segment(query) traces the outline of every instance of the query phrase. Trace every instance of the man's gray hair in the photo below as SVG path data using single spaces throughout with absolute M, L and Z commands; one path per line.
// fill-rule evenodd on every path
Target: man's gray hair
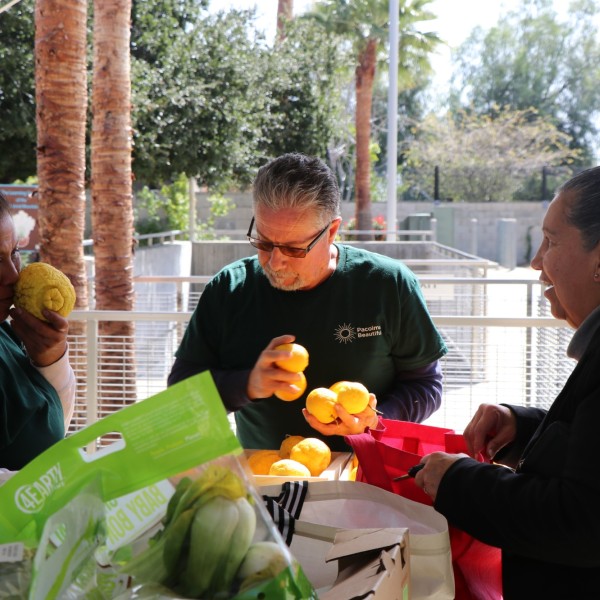
M 299 153 L 288 153 L 275 158 L 260 168 L 254 182 L 253 189 L 253 206 L 260 205 L 275 210 L 286 208 L 293 208 L 314 209 L 315 213 L 319 214 L 323 223 L 330 221 L 340 215 L 340 193 L 335 175 L 325 162 L 318 158 L 309 156 Z

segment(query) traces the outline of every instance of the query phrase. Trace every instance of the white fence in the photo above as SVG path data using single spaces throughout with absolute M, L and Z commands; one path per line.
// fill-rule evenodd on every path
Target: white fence
M 421 275 L 420 280 L 431 313 L 450 350 L 442 361 L 444 376 L 444 394 L 442 408 L 429 419 L 427 423 L 462 430 L 480 402 L 499 402 L 522 403 L 544 407 L 548 407 L 575 365 L 564 353 L 573 331 L 565 323 L 550 317 L 539 281 L 527 280 L 440 277 Z M 129 403 L 141 400 L 163 390 L 180 340 L 202 287 L 210 277 L 136 277 L 137 306 L 134 312 L 106 311 L 74 311 L 69 320 L 85 322 L 85 333 L 70 337 L 71 353 L 78 380 L 76 410 L 71 432 Z M 131 339 L 99 335 L 99 324 L 103 321 L 128 321 L 135 325 L 135 333 Z

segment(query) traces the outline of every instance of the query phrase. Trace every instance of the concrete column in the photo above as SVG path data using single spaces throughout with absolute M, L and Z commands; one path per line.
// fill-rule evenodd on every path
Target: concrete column
M 437 239 L 437 218 L 432 217 L 430 220 L 430 229 L 432 233 L 432 237 L 431 241 L 436 243 Z
M 477 240 L 477 233 L 478 235 L 477 228 L 478 220 L 475 218 L 471 218 L 469 226 L 469 246 L 468 253 L 472 255 L 477 256 L 477 249 L 478 245 Z
M 515 218 L 505 218 L 497 220 L 498 228 L 498 263 L 503 266 L 513 270 L 517 265 L 517 222 Z

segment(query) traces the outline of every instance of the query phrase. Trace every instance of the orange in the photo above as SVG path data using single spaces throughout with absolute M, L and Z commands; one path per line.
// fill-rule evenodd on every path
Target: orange
M 275 350 L 291 352 L 291 356 L 275 361 L 275 363 L 278 367 L 291 372 L 301 372 L 305 370 L 309 362 L 309 357 L 308 352 L 304 347 L 299 344 L 293 343 L 289 343 L 285 344 L 281 344 L 275 347 Z
M 317 438 L 306 438 L 298 443 L 291 449 L 290 458 L 305 465 L 313 476 L 319 476 L 329 465 L 331 461 L 331 451 L 325 442 Z
M 310 477 L 312 472 L 304 465 L 296 461 L 289 459 L 280 459 L 272 464 L 269 471 L 269 475 L 276 476 L 291 476 Z
M 306 399 L 306 408 L 309 413 L 317 418 L 322 423 L 331 423 L 337 419 L 337 414 L 334 407 L 337 401 L 337 396 L 335 392 L 327 388 L 314 388 L 308 395 Z
M 362 384 L 358 382 L 344 381 L 340 381 L 330 386 L 330 390 L 334 391 L 337 395 L 337 401 L 351 414 L 361 413 L 369 404 L 369 393 L 366 387 Z
M 280 446 L 279 453 L 280 457 L 285 459 L 290 457 L 290 453 L 293 446 L 304 439 L 304 436 L 300 436 L 296 435 L 297 436 L 287 436 L 283 441 Z
M 291 384 L 295 391 L 281 390 L 274 391 L 274 395 L 278 398 L 285 401 L 292 401 L 298 399 L 304 392 L 306 390 L 307 384 L 306 378 L 302 372 L 300 372 L 301 380 L 293 384 Z
M 357 469 L 356 465 L 355 467 L 354 467 L 350 470 L 348 478 L 352 481 L 356 481 Z
M 281 458 L 277 450 L 258 450 L 248 456 L 248 464 L 254 475 L 269 475 L 269 470 L 272 464 Z

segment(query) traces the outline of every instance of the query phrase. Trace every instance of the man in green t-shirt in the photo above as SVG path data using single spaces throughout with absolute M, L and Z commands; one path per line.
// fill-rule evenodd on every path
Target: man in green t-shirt
M 237 435 L 245 448 L 277 449 L 287 434 L 325 439 L 332 450 L 349 450 L 342 437 L 376 427 L 379 421 L 373 407 L 387 418 L 421 422 L 438 409 L 441 401 L 442 376 L 438 361 L 448 350 L 431 319 L 415 275 L 401 261 L 334 242 L 341 223 L 339 191 L 335 175 L 322 160 L 291 152 L 275 159 L 260 168 L 253 186 L 254 214 L 248 232 L 249 241 L 258 251 L 257 256 L 242 259 L 222 268 L 205 288 L 180 345 L 169 378 L 169 385 L 200 372 L 209 369 L 227 410 L 235 413 Z M 339 380 L 359 381 L 373 394 L 370 406 L 355 416 L 338 407 L 338 420 L 323 425 L 304 409 L 306 394 L 318 387 L 328 387 Z M 278 368 L 274 362 L 288 355 L 274 347 L 294 340 L 308 350 L 310 362 L 304 373 L 308 382 L 305 394 L 295 401 L 281 401 L 274 392 L 291 392 L 301 376 Z

